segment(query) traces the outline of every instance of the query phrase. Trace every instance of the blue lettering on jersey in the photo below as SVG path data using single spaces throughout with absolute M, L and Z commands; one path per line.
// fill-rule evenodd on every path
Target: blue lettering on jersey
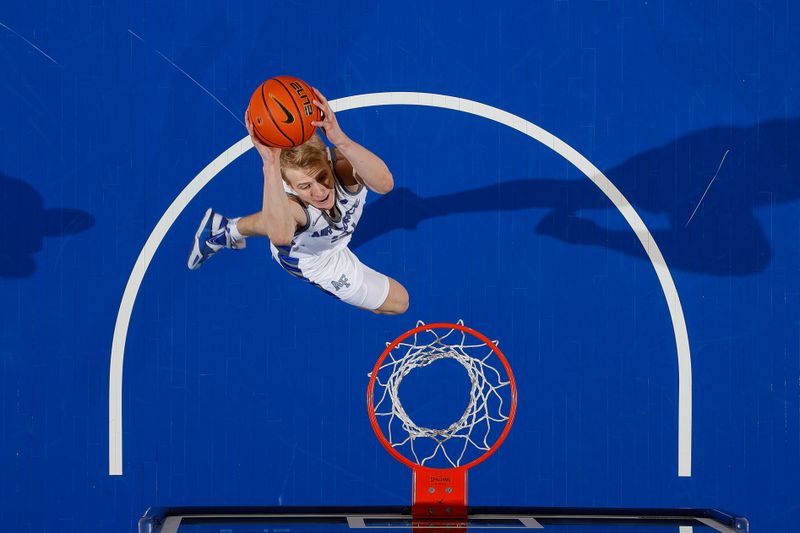
M 321 230 L 315 231 L 311 234 L 311 237 L 315 238 L 331 236 L 336 229 L 339 233 L 331 238 L 331 243 L 334 243 L 353 233 L 354 229 L 349 227 L 353 216 L 360 205 L 360 200 L 356 199 L 355 203 L 346 211 L 343 213 L 341 221 L 341 227 L 333 226 L 329 223 L 329 225 Z M 346 203 L 345 199 L 341 199 L 339 203 Z
M 322 229 L 323 230 L 313 232 L 311 236 L 314 237 L 323 237 L 328 236 L 332 234 L 333 230 L 330 226 L 328 226 Z
M 342 232 L 342 233 L 336 236 L 335 236 L 331 239 L 331 243 L 334 243 L 343 238 L 353 233 L 353 229 L 348 231 Z
M 345 212 L 343 216 L 342 221 L 343 230 L 348 230 L 348 227 L 353 215 L 359 206 L 361 201 L 357 200 L 352 207 Z

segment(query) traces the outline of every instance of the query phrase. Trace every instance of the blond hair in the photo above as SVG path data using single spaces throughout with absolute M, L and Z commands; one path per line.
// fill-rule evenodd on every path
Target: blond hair
M 281 150 L 280 157 L 280 163 L 282 178 L 286 180 L 284 169 L 289 168 L 305 171 L 313 171 L 325 166 L 327 163 L 328 158 L 325 144 L 317 133 L 314 133 L 308 141 L 294 148 Z

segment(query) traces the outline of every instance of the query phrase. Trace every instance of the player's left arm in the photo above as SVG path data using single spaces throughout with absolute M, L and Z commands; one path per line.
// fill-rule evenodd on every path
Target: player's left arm
M 335 115 L 328 102 L 318 90 L 314 88 L 317 98 L 312 101 L 323 113 L 322 120 L 312 122 L 312 125 L 322 128 L 323 132 L 328 139 L 352 167 L 352 174 L 354 178 L 376 193 L 384 194 L 392 190 L 394 183 L 392 175 L 384 161 L 367 149 L 351 139 L 341 130 Z

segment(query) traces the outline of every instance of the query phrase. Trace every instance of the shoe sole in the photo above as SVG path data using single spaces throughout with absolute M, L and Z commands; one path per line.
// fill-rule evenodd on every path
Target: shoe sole
M 197 257 L 202 258 L 202 254 L 200 246 L 200 238 L 205 228 L 213 214 L 213 209 L 209 208 L 206 212 L 201 222 L 195 235 L 193 246 L 187 261 L 187 265 L 189 269 L 194 270 L 198 269 L 202 265 L 202 261 L 193 266 L 193 258 Z

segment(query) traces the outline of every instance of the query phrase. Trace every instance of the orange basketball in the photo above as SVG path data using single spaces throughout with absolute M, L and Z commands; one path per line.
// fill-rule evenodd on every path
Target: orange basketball
M 254 129 L 254 133 L 257 139 L 266 145 L 279 148 L 291 148 L 308 141 L 317 129 L 310 122 L 321 120 L 321 111 L 311 102 L 316 97 L 310 85 L 293 76 L 277 76 L 262 83 L 255 91 L 251 97 L 247 112 Z

